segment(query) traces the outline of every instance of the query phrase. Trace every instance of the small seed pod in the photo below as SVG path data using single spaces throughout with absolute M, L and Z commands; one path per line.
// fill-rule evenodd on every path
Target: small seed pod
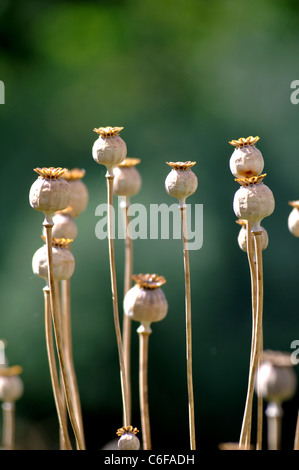
M 99 134 L 99 138 L 95 142 L 92 149 L 92 154 L 95 161 L 100 164 L 106 166 L 108 175 L 111 177 L 113 176 L 113 171 L 114 167 L 121 163 L 126 157 L 127 151 L 126 143 L 123 140 L 118 134 L 124 127 L 102 127 L 100 128 L 95 128 L 94 131 Z
M 64 210 L 74 218 L 79 216 L 86 208 L 88 203 L 88 197 L 89 199 L 88 191 L 86 186 L 82 180 L 85 174 L 85 170 L 83 169 L 74 168 L 74 169 L 66 171 L 61 177 L 69 183 L 71 194 L 68 208 Z
M 293 209 L 289 215 L 288 220 L 288 226 L 289 230 L 295 237 L 299 237 L 299 201 L 292 201 L 288 203 Z
M 120 438 L 118 441 L 118 446 L 119 450 L 139 450 L 140 448 L 140 442 L 136 434 L 139 432 L 137 428 L 133 428 L 133 426 L 129 426 L 118 429 L 117 434 Z
M 295 394 L 297 383 L 297 378 L 292 365 L 290 354 L 273 351 L 264 351 L 261 364 L 258 369 L 256 387 L 259 391 L 260 395 L 267 401 L 281 404 L 283 402 L 292 398 Z
M 131 158 L 127 158 L 114 169 L 114 185 L 113 189 L 115 195 L 120 196 L 124 196 L 128 198 L 138 193 L 141 187 L 142 181 L 139 171 L 134 167 L 141 162 L 139 159 Z
M 37 168 L 33 170 L 40 175 L 38 178 L 31 186 L 29 197 L 30 205 L 36 210 L 42 211 L 49 220 L 51 222 L 52 215 L 56 212 L 66 208 L 68 206 L 70 199 L 70 188 L 68 182 L 61 177 L 68 169 L 56 168 L 51 167 L 49 168 Z
M 253 137 L 251 136 L 247 138 L 241 138 L 237 140 L 233 140 L 228 143 L 236 147 L 230 159 L 229 165 L 232 173 L 236 178 L 247 178 L 260 175 L 262 173 L 264 166 L 264 160 L 262 155 L 259 149 L 255 147 L 255 143 L 259 140 L 259 137 Z
M 70 239 L 74 240 L 77 237 L 78 231 L 77 225 L 73 219 L 71 215 L 70 216 L 66 210 L 62 212 L 57 212 L 53 217 L 53 221 L 54 225 L 52 231 L 53 238 L 58 238 Z
M 24 387 L 23 388 L 23 383 L 19 375 L 22 371 L 22 368 L 19 366 L 12 366 L 14 367 L 0 368 L 0 400 L 4 402 L 14 402 L 18 400 L 22 396 Z
M 159 276 L 155 274 L 140 274 L 132 276 L 133 280 L 136 282 L 135 286 L 130 289 L 125 296 L 124 301 L 124 312 L 132 319 L 139 322 L 144 325 L 149 326 L 151 322 L 156 322 L 164 319 L 167 314 L 168 308 L 168 304 L 164 293 L 160 287 L 166 282 L 165 278 L 163 276 Z
M 74 257 L 69 248 L 73 240 L 61 238 L 61 239 L 52 238 L 52 248 L 53 270 L 53 276 L 55 281 L 65 280 L 70 279 L 73 274 L 75 267 L 75 261 Z M 33 273 L 37 276 L 42 278 L 48 281 L 48 265 L 47 246 L 45 245 L 38 249 L 35 253 L 32 260 L 32 265 Z
M 236 221 L 240 226 L 241 224 L 241 228 L 238 235 L 238 242 L 239 246 L 242 251 L 247 252 L 247 236 L 246 221 L 242 220 L 243 219 L 239 219 Z M 262 229 L 261 236 L 261 246 L 262 250 L 265 250 L 268 246 L 269 239 L 268 238 L 268 234 L 266 230 L 261 226 L 261 231 Z M 252 243 L 253 254 L 254 252 L 254 243 Z
M 196 176 L 190 168 L 196 164 L 196 162 L 186 161 L 188 162 L 166 162 L 172 169 L 168 175 L 165 181 L 165 187 L 167 192 L 170 196 L 175 197 L 179 200 L 179 205 L 183 206 L 187 197 L 195 193 L 198 186 L 198 180 Z
M 260 224 L 263 219 L 273 213 L 275 205 L 274 197 L 272 191 L 262 182 L 265 175 L 259 175 L 261 176 L 241 179 L 236 179 L 236 181 L 240 183 L 241 187 L 235 194 L 233 202 L 233 208 L 236 216 L 241 219 L 248 220 L 252 226 L 252 232 L 260 232 L 262 229 Z

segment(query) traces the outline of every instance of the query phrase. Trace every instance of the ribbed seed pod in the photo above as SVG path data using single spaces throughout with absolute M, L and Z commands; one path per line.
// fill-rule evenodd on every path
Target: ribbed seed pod
M 168 194 L 173 197 L 177 198 L 180 206 L 184 205 L 186 198 L 194 194 L 198 186 L 198 180 L 196 176 L 190 168 L 196 164 L 196 162 L 186 161 L 188 162 L 166 162 L 172 169 L 168 175 L 165 181 L 165 188 Z
M 57 212 L 53 217 L 53 221 L 54 225 L 52 231 L 53 238 L 61 238 L 70 239 L 74 240 L 77 237 L 78 231 L 77 225 L 73 219 L 73 217 L 66 212 Z
M 62 176 L 68 183 L 70 187 L 71 192 L 69 204 L 66 210 L 68 214 L 75 218 L 79 216 L 87 208 L 88 202 L 89 197 L 87 188 L 82 179 L 85 175 L 85 170 L 83 169 L 74 168 L 65 172 Z
M 288 220 L 288 226 L 289 230 L 295 237 L 299 237 L 299 201 L 292 201 L 288 203 L 293 208 L 289 215 Z
M 58 281 L 70 279 L 73 274 L 75 267 L 75 260 L 73 255 L 69 249 L 70 245 L 73 240 L 65 239 L 64 238 L 60 239 L 52 238 L 52 247 L 53 269 L 53 276 L 55 281 Z M 42 278 L 46 280 L 48 279 L 48 265 L 47 246 L 45 245 L 38 249 L 35 253 L 32 260 L 32 265 L 33 273 L 37 276 Z
M 112 177 L 114 167 L 121 163 L 126 157 L 127 151 L 126 143 L 123 140 L 118 134 L 124 127 L 112 127 L 108 126 L 108 127 L 95 128 L 93 131 L 99 134 L 99 138 L 95 142 L 92 149 L 92 154 L 95 161 L 100 164 L 106 166 L 108 175 Z
M 124 196 L 128 198 L 138 193 L 141 187 L 142 181 L 139 171 L 134 167 L 141 162 L 139 159 L 131 158 L 126 158 L 124 161 L 114 168 L 114 177 L 113 190 L 115 195 L 120 196 Z
M 139 450 L 140 446 L 140 442 L 139 439 L 136 434 L 139 432 L 137 428 L 133 428 L 133 426 L 129 426 L 118 429 L 117 434 L 120 437 L 118 441 L 118 446 L 119 450 Z
M 260 224 L 263 219 L 273 213 L 275 206 L 274 196 L 271 190 L 262 182 L 265 175 L 261 175 L 257 177 L 239 179 L 235 180 L 240 183 L 241 187 L 235 194 L 233 204 L 233 208 L 236 216 L 241 219 L 248 220 L 252 226 L 252 232 L 258 232 L 262 230 Z
M 49 167 L 51 168 L 37 168 L 33 170 L 40 175 L 38 179 L 32 184 L 29 195 L 29 201 L 31 206 L 36 210 L 42 211 L 44 214 L 51 218 L 55 212 L 63 210 L 68 206 L 70 199 L 70 188 L 68 182 L 61 177 L 68 169 Z
M 241 250 L 245 252 L 247 252 L 247 236 L 246 221 L 238 218 L 237 223 L 242 226 L 241 227 L 241 228 L 238 235 L 238 244 Z M 268 244 L 269 240 L 267 231 L 261 225 L 261 246 L 262 250 L 265 250 L 268 246 Z M 252 249 L 254 253 L 254 244 L 252 241 Z
M 236 147 L 230 159 L 229 163 L 230 169 L 233 175 L 237 178 L 247 178 L 260 175 L 262 173 L 264 166 L 264 160 L 262 155 L 259 149 L 255 147 L 255 143 L 259 140 L 259 137 L 253 137 L 251 136 L 247 138 L 241 138 L 237 140 L 233 140 L 228 143 Z
M 134 320 L 146 325 L 151 325 L 149 323 L 161 321 L 167 314 L 168 308 L 168 304 L 164 293 L 160 287 L 166 282 L 165 278 L 163 276 L 159 276 L 155 274 L 141 274 L 132 276 L 133 280 L 136 282 L 135 286 L 130 289 L 125 296 L 124 301 L 124 313 Z

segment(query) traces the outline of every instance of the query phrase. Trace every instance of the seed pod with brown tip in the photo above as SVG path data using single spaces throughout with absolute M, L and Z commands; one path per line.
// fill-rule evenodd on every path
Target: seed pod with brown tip
M 71 216 L 68 212 L 63 211 L 61 212 L 57 212 L 53 217 L 53 221 L 54 225 L 52 231 L 53 238 L 58 238 L 70 239 L 74 240 L 77 237 L 78 231 L 77 225 Z
M 191 169 L 197 162 L 186 161 L 188 162 L 166 162 L 172 169 L 168 175 L 165 181 L 165 186 L 166 190 L 169 195 L 178 199 L 180 206 L 184 206 L 186 198 L 194 194 L 198 186 L 198 181 L 197 177 Z
M 126 315 L 148 327 L 153 322 L 158 322 L 166 317 L 168 309 L 168 304 L 164 293 L 160 287 L 166 282 L 165 278 L 156 274 L 141 274 L 132 276 L 133 280 L 136 282 L 135 286 L 130 289 L 125 296 L 124 301 L 124 311 Z
M 70 215 L 74 218 L 78 217 L 86 208 L 88 203 L 88 191 L 86 186 L 82 180 L 85 174 L 85 170 L 83 169 L 74 168 L 65 172 L 62 176 L 69 184 L 71 192 L 69 204 L 67 209 L 65 209 L 69 215 Z
M 75 267 L 75 260 L 73 255 L 69 249 L 70 245 L 73 240 L 65 239 L 60 239 L 52 238 L 52 247 L 53 269 L 53 276 L 55 281 L 58 281 L 70 279 L 73 274 Z M 32 261 L 32 265 L 33 273 L 37 276 L 42 278 L 48 281 L 48 263 L 47 248 L 46 244 L 37 250 L 33 257 Z
M 43 212 L 51 224 L 52 215 L 56 212 L 66 208 L 68 206 L 70 199 L 70 188 L 68 182 L 61 177 L 68 169 L 48 167 L 50 168 L 37 168 L 33 170 L 40 175 L 38 178 L 32 185 L 30 190 L 29 199 L 30 205 L 36 210 Z
M 135 158 L 126 158 L 125 160 L 114 168 L 114 183 L 113 190 L 115 195 L 120 196 L 124 196 L 128 198 L 138 193 L 141 187 L 142 182 L 141 177 L 139 172 L 135 166 L 140 163 L 140 160 Z
M 264 166 L 264 162 L 263 157 L 259 149 L 255 147 L 255 143 L 259 140 L 259 137 L 253 137 L 251 136 L 247 138 L 241 138 L 237 140 L 233 140 L 228 142 L 235 147 L 235 149 L 230 159 L 229 165 L 232 173 L 236 178 L 247 178 L 260 175 L 262 173 Z
M 274 197 L 272 191 L 262 182 L 265 175 L 261 175 L 257 177 L 239 179 L 235 180 L 240 183 L 241 187 L 235 194 L 233 204 L 233 208 L 236 216 L 241 219 L 248 220 L 252 226 L 252 232 L 259 232 L 262 230 L 260 224 L 263 219 L 273 213 L 275 205 Z
M 92 149 L 92 154 L 95 161 L 100 164 L 106 166 L 108 175 L 112 177 L 114 167 L 121 163 L 126 157 L 127 151 L 126 143 L 123 140 L 119 135 L 119 133 L 124 127 L 111 127 L 109 126 L 107 127 L 94 128 L 94 132 L 99 133 L 99 138 L 95 142 Z
M 17 401 L 21 397 L 23 393 L 23 383 L 19 375 L 22 371 L 22 368 L 19 366 L 14 366 L 10 367 L 0 368 L 0 400 L 4 402 L 9 402 L 9 403 Z
M 139 450 L 140 446 L 140 442 L 136 434 L 139 432 L 137 428 L 133 428 L 133 426 L 129 426 L 118 429 L 117 434 L 120 438 L 118 441 L 118 446 L 119 450 Z

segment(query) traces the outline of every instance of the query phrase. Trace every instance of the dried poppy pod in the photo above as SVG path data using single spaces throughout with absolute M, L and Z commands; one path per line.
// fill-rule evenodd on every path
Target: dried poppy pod
M 61 177 L 69 183 L 71 194 L 69 204 L 66 210 L 69 216 L 70 215 L 74 218 L 78 217 L 86 208 L 88 204 L 89 197 L 87 188 L 82 179 L 85 175 L 85 170 L 83 169 L 74 168 L 65 172 Z
M 293 208 L 289 215 L 288 220 L 288 226 L 289 230 L 295 237 L 299 237 L 299 201 L 292 201 L 288 203 Z
M 21 397 L 23 393 L 23 389 L 24 389 L 22 380 L 19 376 L 23 369 L 19 366 L 13 366 L 11 367 L 0 368 L 0 400 L 4 402 L 9 402 L 9 403 L 17 401 Z
M 114 183 L 113 190 L 115 195 L 120 196 L 124 196 L 128 198 L 138 193 L 141 187 L 142 181 L 141 176 L 139 172 L 135 166 L 140 163 L 140 159 L 132 158 L 126 158 L 125 160 L 114 168 Z
M 31 207 L 44 213 L 48 224 L 52 225 L 52 217 L 55 212 L 65 209 L 68 205 L 70 200 L 70 188 L 68 182 L 64 179 L 60 177 L 68 170 L 66 169 L 49 167 L 51 168 L 37 168 L 33 170 L 40 175 L 38 179 L 32 184 L 29 196 L 29 200 Z
M 246 221 L 241 219 L 239 219 L 236 221 L 240 226 L 241 224 L 241 228 L 238 235 L 238 244 L 240 248 L 243 252 L 247 252 L 247 236 Z M 262 250 L 265 250 L 268 246 L 268 244 L 269 240 L 267 231 L 261 225 L 261 246 Z M 252 243 L 253 254 L 254 252 L 254 243 Z
M 235 149 L 230 159 L 229 163 L 230 169 L 233 175 L 237 178 L 246 178 L 259 175 L 262 173 L 264 166 L 264 160 L 262 155 L 259 149 L 255 147 L 255 143 L 259 140 L 259 136 L 255 137 L 250 136 L 250 137 L 230 141 L 229 143 L 235 147 Z
M 141 274 L 132 276 L 133 280 L 136 282 L 135 286 L 130 289 L 125 296 L 124 301 L 124 313 L 133 319 L 133 320 L 138 321 L 146 328 L 150 329 L 150 323 L 160 321 L 166 317 L 168 309 L 168 304 L 164 293 L 160 287 L 166 282 L 165 278 L 163 276 L 159 276 L 155 274 Z
M 169 195 L 178 199 L 180 206 L 184 206 L 186 198 L 194 194 L 198 186 L 198 180 L 196 176 L 190 168 L 196 164 L 196 162 L 186 161 L 188 162 L 166 162 L 172 169 L 168 175 L 165 181 L 165 186 L 166 190 Z
M 57 212 L 53 217 L 53 221 L 54 225 L 52 231 L 53 238 L 61 238 L 70 239 L 74 240 L 77 237 L 78 231 L 77 225 L 70 214 L 66 210 L 61 212 Z
M 75 267 L 75 261 L 74 257 L 69 248 L 73 240 L 61 238 L 63 239 L 52 238 L 52 247 L 53 269 L 53 277 L 55 281 L 58 281 L 70 279 L 73 274 Z M 37 276 L 42 278 L 48 281 L 48 263 L 47 248 L 46 244 L 37 250 L 33 257 L 32 261 L 32 265 L 33 273 Z
M 267 175 L 261 175 L 256 177 L 237 179 L 236 180 L 241 186 L 235 194 L 233 202 L 233 208 L 236 216 L 241 219 L 248 220 L 252 226 L 252 232 L 261 232 L 262 230 L 260 223 L 265 217 L 269 216 L 273 213 L 275 206 L 274 196 L 271 190 L 263 182 L 263 178 Z
M 119 429 L 118 428 L 117 434 L 120 438 L 118 441 L 118 449 L 121 450 L 139 450 L 140 448 L 140 443 L 139 439 L 136 434 L 139 432 L 137 428 L 133 428 L 133 426 L 126 426 L 128 427 L 123 427 Z
M 112 127 L 108 126 L 108 127 L 95 128 L 94 131 L 99 134 L 99 138 L 95 142 L 92 149 L 92 154 L 95 161 L 100 164 L 106 166 L 107 170 L 108 176 L 113 177 L 113 171 L 114 167 L 121 163 L 126 157 L 127 151 L 126 143 L 124 141 L 118 134 L 124 127 Z

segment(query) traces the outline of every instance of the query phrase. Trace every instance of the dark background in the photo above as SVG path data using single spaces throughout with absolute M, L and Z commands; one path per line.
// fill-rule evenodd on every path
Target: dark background
M 141 159 L 142 190 L 133 200 L 145 205 L 176 202 L 165 193 L 164 180 L 170 170 L 165 161 L 194 160 L 199 183 L 198 191 L 187 202 L 204 204 L 204 243 L 201 250 L 190 252 L 192 290 L 194 383 L 198 448 L 215 450 L 221 441 L 238 441 L 246 396 L 251 330 L 250 288 L 247 258 L 237 245 L 238 228 L 232 208 L 233 195 L 238 186 L 229 170 L 228 162 L 233 149 L 227 141 L 258 134 L 262 139 L 257 144 L 265 159 L 266 184 L 273 190 L 276 201 L 275 213 L 263 222 L 269 234 L 269 246 L 264 253 L 264 347 L 289 352 L 291 342 L 299 337 L 298 315 L 299 243 L 287 230 L 288 201 L 299 198 L 299 170 L 298 147 L 299 106 L 290 103 L 291 82 L 299 78 L 299 3 L 293 0 L 227 0 L 163 0 L 76 1 L 0 0 L 0 78 L 5 84 L 5 105 L 0 106 L 1 184 L 0 279 L 0 336 L 6 339 L 9 364 L 23 365 L 24 395 L 17 404 L 17 447 L 25 449 L 58 448 L 58 426 L 50 382 L 44 335 L 42 280 L 34 277 L 31 267 L 32 256 L 40 246 L 42 215 L 31 209 L 28 200 L 29 189 L 36 177 L 32 168 L 46 166 L 80 167 L 86 169 L 85 181 L 90 198 L 87 210 L 77 219 L 79 234 L 73 246 L 76 268 L 72 281 L 72 307 L 74 355 L 83 411 L 88 449 L 100 449 L 114 437 L 122 419 L 118 361 L 111 304 L 107 241 L 95 238 L 95 207 L 106 200 L 105 169 L 92 160 L 91 148 L 96 136 L 92 128 L 109 125 L 125 127 L 121 134 L 128 146 L 128 155 Z M 153 448 L 189 448 L 185 351 L 183 258 L 180 240 L 147 240 L 134 241 L 134 272 L 156 272 L 168 278 L 163 289 L 169 302 L 169 313 L 164 321 L 154 326 L 150 341 L 149 392 Z M 292 449 L 299 394 L 284 406 L 283 447 Z M 138 337 L 133 333 L 132 365 L 134 426 L 140 427 L 138 395 Z M 116 241 L 119 299 L 123 288 L 123 241 Z

